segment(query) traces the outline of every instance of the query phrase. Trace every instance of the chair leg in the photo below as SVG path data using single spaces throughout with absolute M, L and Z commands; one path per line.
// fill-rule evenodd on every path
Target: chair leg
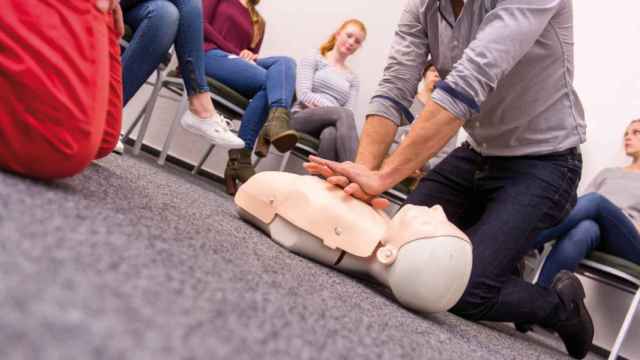
M 148 102 L 147 109 L 144 116 L 140 126 L 140 129 L 137 135 L 133 151 L 134 155 L 138 155 L 141 149 L 144 137 L 145 137 L 150 120 L 158 98 L 159 93 L 162 88 L 166 76 L 164 71 L 157 71 L 157 75 L 156 82 L 151 95 Z
M 211 144 L 208 149 L 204 155 L 192 171 L 193 176 L 194 175 L 198 174 L 198 173 L 212 152 L 215 147 L 215 144 Z
M 168 152 L 170 146 L 178 126 L 181 117 L 187 109 L 188 103 L 188 97 L 186 92 L 184 92 L 181 98 L 173 121 L 162 148 L 162 150 L 157 162 L 160 165 L 164 165 Z
M 136 117 L 135 119 L 125 132 L 121 137 L 121 139 L 126 140 L 130 137 L 134 129 L 135 129 L 146 112 L 148 107 L 149 101 L 147 101 Z
M 284 153 L 283 159 L 281 163 L 279 171 L 283 172 L 285 169 L 291 155 L 291 151 L 288 151 L 285 155 Z
M 619 352 L 625 337 L 627 333 L 632 321 L 640 301 L 640 287 L 636 292 L 636 293 L 632 301 L 623 323 L 619 331 L 618 335 L 612 348 L 610 353 L 609 360 L 613 360 L 617 358 Z

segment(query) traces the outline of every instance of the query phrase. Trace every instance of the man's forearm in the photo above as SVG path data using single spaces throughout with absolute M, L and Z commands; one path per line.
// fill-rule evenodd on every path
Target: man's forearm
M 442 149 L 457 132 L 463 124 L 461 120 L 457 118 L 435 102 L 429 100 L 424 110 L 411 128 L 410 132 L 398 148 L 383 164 L 380 173 L 385 183 L 388 187 L 392 187 L 419 169 Z
M 377 170 L 382 163 L 395 137 L 397 126 L 390 120 L 384 117 L 376 115 L 367 116 L 363 130 L 357 155 L 356 162 L 363 165 L 372 170 Z

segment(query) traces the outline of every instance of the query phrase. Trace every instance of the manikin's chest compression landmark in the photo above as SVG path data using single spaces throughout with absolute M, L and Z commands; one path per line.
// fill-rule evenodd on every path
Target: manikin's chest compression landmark
M 277 243 L 291 251 L 346 272 L 368 274 L 390 288 L 397 299 L 405 306 L 423 312 L 440 312 L 450 309 L 462 296 L 470 276 L 472 261 L 472 246 L 466 235 L 447 220 L 441 208 L 437 206 L 432 208 L 406 205 L 391 219 L 381 211 L 347 195 L 340 189 L 316 177 L 277 172 L 261 172 L 253 177 L 239 189 L 235 199 L 241 217 L 262 229 Z

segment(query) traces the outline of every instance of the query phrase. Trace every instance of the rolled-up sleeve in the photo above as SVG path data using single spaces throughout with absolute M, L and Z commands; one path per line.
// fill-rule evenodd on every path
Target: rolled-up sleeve
M 367 115 L 378 115 L 389 119 L 398 125 L 408 122 L 405 113 L 411 105 L 417 91 L 417 87 L 429 55 L 429 49 L 426 29 L 422 15 L 426 1 L 416 0 L 409 0 L 403 12 L 393 39 L 386 67 L 382 78 L 369 104 Z M 405 112 L 400 108 L 405 107 Z
M 481 105 L 496 88 L 500 80 L 510 71 L 535 43 L 560 7 L 562 0 L 500 0 L 495 8 L 486 15 L 475 37 L 467 47 L 459 61 L 454 65 L 452 70 L 445 80 L 437 86 L 431 98 L 461 120 L 467 120 L 480 110 Z

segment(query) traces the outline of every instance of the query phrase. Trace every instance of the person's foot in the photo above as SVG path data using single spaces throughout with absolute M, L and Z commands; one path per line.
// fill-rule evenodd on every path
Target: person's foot
M 181 117 L 181 125 L 187 130 L 193 133 L 204 137 L 211 142 L 218 145 L 233 149 L 244 148 L 244 142 L 229 129 L 229 125 L 230 121 L 218 114 L 215 114 L 207 119 L 203 119 L 198 117 L 190 111 L 188 111 Z
M 122 141 L 120 140 L 119 139 L 115 147 L 112 152 L 119 155 L 123 155 L 124 153 L 124 145 Z
M 288 110 L 283 108 L 271 108 L 268 118 L 264 126 L 264 139 L 267 143 L 271 143 L 280 153 L 285 153 L 292 149 L 296 144 L 298 140 L 298 136 L 296 131 L 290 128 L 289 124 L 290 118 L 290 114 Z
M 228 151 L 229 157 L 225 171 L 224 176 L 225 185 L 227 193 L 234 196 L 237 191 L 239 184 L 242 184 L 249 180 L 256 173 L 251 160 L 251 150 L 247 149 L 232 149 Z
M 588 353 L 593 341 L 594 333 L 593 323 L 589 313 L 584 303 L 585 293 L 582 285 L 578 278 L 572 273 L 565 270 L 557 274 L 554 279 L 551 288 L 556 291 L 567 312 L 567 316 L 563 321 L 559 321 L 552 329 L 556 331 L 563 341 L 570 356 L 580 359 L 584 358 Z

